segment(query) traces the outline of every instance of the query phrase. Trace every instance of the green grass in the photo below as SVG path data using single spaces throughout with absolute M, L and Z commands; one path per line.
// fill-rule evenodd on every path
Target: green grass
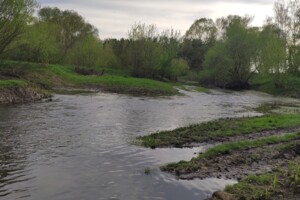
M 148 79 L 135 78 L 131 77 L 116 76 L 112 75 L 98 76 L 85 76 L 79 75 L 72 71 L 72 69 L 59 65 L 51 65 L 50 70 L 61 77 L 65 80 L 67 80 L 72 83 L 78 85 L 84 85 L 105 86 L 127 88 L 151 90 L 157 90 L 162 92 L 171 93 L 175 93 L 175 91 L 172 86 L 166 83 L 161 82 Z
M 226 186 L 225 190 L 224 191 L 228 193 L 233 194 L 235 198 L 240 199 L 267 199 L 271 194 L 273 187 L 272 189 L 272 184 L 275 174 L 271 173 L 267 174 L 259 175 L 251 175 L 242 180 L 237 184 L 229 186 Z
M 203 87 L 198 86 L 194 89 L 198 92 L 208 92 L 209 90 L 208 89 Z
M 291 97 L 300 98 L 300 77 L 289 75 L 288 75 L 285 80 L 285 87 L 283 88 L 276 88 L 274 82 L 270 76 L 255 76 L 251 82 L 251 89 L 267 93 L 278 96 L 286 96 Z
M 281 114 L 293 114 L 300 113 L 300 105 L 296 103 L 288 103 L 278 102 L 275 102 L 271 103 L 264 103 L 254 109 L 257 112 L 265 114 L 276 114 L 274 113 Z
M 290 134 L 275 136 L 271 136 L 258 139 L 254 140 L 239 141 L 235 142 L 230 142 L 218 145 L 214 147 L 210 148 L 202 154 L 188 162 L 186 161 L 182 161 L 178 163 L 172 163 L 166 166 L 162 167 L 163 170 L 168 171 L 188 170 L 192 170 L 193 171 L 197 169 L 199 167 L 197 167 L 199 160 L 206 159 L 210 159 L 214 157 L 232 153 L 232 152 L 237 151 L 245 150 L 246 149 L 255 148 L 267 145 L 288 142 L 295 140 L 300 138 L 300 133 L 290 133 Z
M 137 138 L 143 146 L 152 148 L 165 147 L 175 146 L 176 147 L 181 147 L 186 144 L 193 143 L 201 143 L 222 138 L 246 134 L 266 130 L 274 130 L 274 129 L 291 127 L 300 126 L 300 114 L 289 114 L 287 115 L 273 115 L 267 116 L 246 118 L 230 119 L 223 119 L 215 121 L 208 122 L 200 124 L 191 125 L 187 127 L 180 128 L 170 131 L 164 131 L 155 133 L 148 136 L 141 137 Z
M 233 185 L 227 186 L 224 191 L 229 194 L 233 195 L 234 199 L 244 199 L 248 200 L 253 199 L 299 199 L 299 188 L 300 190 L 299 182 L 299 178 L 300 168 L 297 160 L 291 160 L 278 168 L 274 172 L 257 175 L 251 175 L 243 179 L 238 183 Z
M 128 93 L 146 95 L 168 95 L 177 94 L 177 90 L 174 89 L 172 85 L 165 83 L 149 79 L 128 77 L 128 71 L 117 69 L 112 69 L 104 68 L 105 75 L 101 76 L 86 76 L 78 74 L 74 71 L 74 67 L 58 65 L 46 65 L 26 62 L 6 61 L 0 61 L 0 74 L 16 76 L 18 78 L 32 84 L 48 89 L 62 87 L 74 87 L 87 88 L 91 87 L 96 88 L 101 88 L 105 90 L 121 93 Z
M 289 134 L 281 136 L 275 136 L 265 137 L 260 139 L 254 140 L 250 140 L 234 142 L 225 143 L 220 145 L 218 145 L 209 149 L 204 153 L 199 156 L 198 159 L 207 159 L 220 155 L 224 154 L 228 154 L 234 151 L 244 150 L 246 149 L 253 148 L 270 144 L 281 143 L 291 141 L 300 138 L 300 133 L 291 133 L 293 134 Z
M 111 75 L 122 76 L 126 77 L 130 77 L 130 73 L 129 71 L 125 69 L 121 69 L 107 68 L 99 68 L 98 71 L 102 72 L 102 70 L 103 70 L 105 74 Z
M 0 80 L 0 89 L 9 89 L 13 88 L 22 87 L 26 86 L 26 82 L 25 82 L 21 80 Z

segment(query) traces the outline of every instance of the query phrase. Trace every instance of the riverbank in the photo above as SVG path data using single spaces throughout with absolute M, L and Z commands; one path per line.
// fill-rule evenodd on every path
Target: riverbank
M 196 124 L 180 128 L 170 131 L 164 131 L 155 133 L 147 136 L 139 137 L 138 142 L 143 146 L 151 148 L 174 147 L 186 147 L 198 145 L 200 143 L 216 143 L 236 140 L 249 139 L 253 139 L 259 137 L 273 135 L 283 132 L 290 132 L 300 126 L 300 114 L 296 114 L 278 115 L 274 114 L 269 116 L 238 118 L 240 119 L 222 119 L 199 124 Z
M 61 90 L 73 88 L 88 89 L 93 90 L 145 96 L 162 96 L 178 94 L 178 91 L 170 84 L 158 81 L 147 79 L 129 77 L 126 71 L 109 69 L 101 69 L 101 74 L 84 75 L 77 73 L 74 67 L 58 65 L 46 65 L 26 62 L 6 61 L 0 61 L 0 89 L 2 100 L 1 102 L 14 102 L 12 103 L 31 101 L 27 96 L 31 96 L 33 100 L 43 98 L 43 91 L 47 91 L 50 93 Z
M 198 178 L 202 179 L 214 177 L 217 178 L 242 180 L 241 179 L 251 174 L 260 174 L 273 171 L 278 166 L 280 166 L 292 159 L 296 159 L 298 155 L 300 155 L 298 143 L 300 142 L 300 135 L 299 131 L 294 133 L 289 133 L 259 138 L 252 140 L 243 140 L 234 142 L 230 142 L 214 146 L 202 154 L 188 162 L 182 161 L 178 163 L 172 163 L 162 167 L 161 170 L 175 174 L 181 179 L 191 179 Z
M 227 186 L 224 192 L 216 192 L 212 199 L 230 200 L 243 199 L 295 199 L 299 193 L 299 183 L 300 168 L 297 163 L 300 162 L 300 115 L 296 105 L 271 105 L 265 104 L 257 108 L 260 112 L 269 113 L 265 116 L 247 118 L 229 119 L 225 119 L 188 126 L 171 131 L 165 131 L 138 138 L 139 144 L 150 148 L 173 147 L 187 147 L 196 146 L 200 143 L 209 143 L 215 145 L 206 151 L 189 161 L 182 161 L 165 165 L 161 167 L 162 171 L 174 174 L 180 179 L 188 180 L 193 179 L 217 178 L 239 180 L 238 184 L 231 186 Z M 293 106 L 296 110 L 294 114 L 274 114 L 273 109 L 278 109 L 282 106 Z
M 0 104 L 21 103 L 38 101 L 42 99 L 47 98 L 51 96 L 50 94 L 40 89 L 30 87 L 26 82 L 18 80 L 0 80 Z
M 297 76 L 290 75 L 286 75 L 284 82 L 284 86 L 279 88 L 275 86 L 273 79 L 269 76 L 255 76 L 251 82 L 250 85 L 250 89 L 258 91 L 263 92 L 276 96 L 280 96 L 296 98 L 300 98 L 300 78 Z
M 213 196 L 210 200 L 221 200 L 226 198 L 227 200 L 246 199 L 268 199 L 272 200 L 285 199 L 283 200 L 289 199 L 293 200 L 300 199 L 299 188 L 299 176 L 300 172 L 299 161 L 299 157 L 284 163 L 271 172 L 265 173 L 258 175 L 250 175 L 243 179 L 238 183 L 234 185 L 228 186 L 225 188 L 224 192 L 215 192 Z

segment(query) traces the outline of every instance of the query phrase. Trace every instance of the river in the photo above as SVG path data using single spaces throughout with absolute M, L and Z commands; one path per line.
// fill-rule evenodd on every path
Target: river
M 221 118 L 259 115 L 250 109 L 264 102 L 281 101 L 296 101 L 291 99 L 278 99 L 265 94 L 253 92 L 226 92 L 213 90 L 209 93 L 201 93 L 181 91 L 186 95 L 164 98 L 136 97 L 104 93 L 73 95 L 55 95 L 52 102 L 44 102 L 20 105 L 0 106 L 0 199 L 54 200 L 113 200 L 168 199 L 173 200 L 192 199 L 203 199 L 212 194 L 213 191 L 224 188 L 224 185 L 236 182 L 232 180 L 221 180 L 213 178 L 205 180 L 198 180 L 188 181 L 178 180 L 173 176 L 160 171 L 159 166 L 171 162 L 191 159 L 196 153 L 207 149 L 207 144 L 191 149 L 160 149 L 154 150 L 138 147 L 132 144 L 135 137 L 148 134 L 160 130 L 168 130 L 194 123 Z M 151 168 L 150 175 L 145 175 L 145 168 Z

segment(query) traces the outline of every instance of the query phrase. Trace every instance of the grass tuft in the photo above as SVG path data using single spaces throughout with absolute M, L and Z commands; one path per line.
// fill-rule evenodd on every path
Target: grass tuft
M 223 119 L 199 124 L 191 125 L 187 127 L 180 128 L 170 131 L 164 131 L 155 133 L 147 136 L 139 137 L 136 139 L 140 140 L 143 146 L 151 148 L 168 147 L 172 146 L 177 147 L 181 147 L 186 144 L 193 143 L 200 143 L 222 139 L 233 136 L 249 134 L 255 132 L 267 130 L 274 130 L 284 128 L 300 126 L 300 114 L 289 114 L 287 115 L 273 115 L 267 116 L 246 118 L 230 119 Z

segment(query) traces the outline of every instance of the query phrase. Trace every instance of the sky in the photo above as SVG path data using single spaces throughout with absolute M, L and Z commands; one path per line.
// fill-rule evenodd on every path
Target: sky
M 180 31 L 182 35 L 185 33 L 195 20 L 205 17 L 214 19 L 232 14 L 243 16 L 247 14 L 255 17 L 251 25 L 257 26 L 261 26 L 266 18 L 266 16 L 273 16 L 273 5 L 276 0 L 38 0 L 41 7 L 49 6 L 53 7 L 57 7 L 63 10 L 67 9 L 76 11 L 86 19 L 86 21 L 95 26 L 99 31 L 99 35 L 101 39 L 112 38 L 120 38 L 128 36 L 128 30 L 136 23 L 154 24 L 161 30 L 169 28 L 173 28 Z

